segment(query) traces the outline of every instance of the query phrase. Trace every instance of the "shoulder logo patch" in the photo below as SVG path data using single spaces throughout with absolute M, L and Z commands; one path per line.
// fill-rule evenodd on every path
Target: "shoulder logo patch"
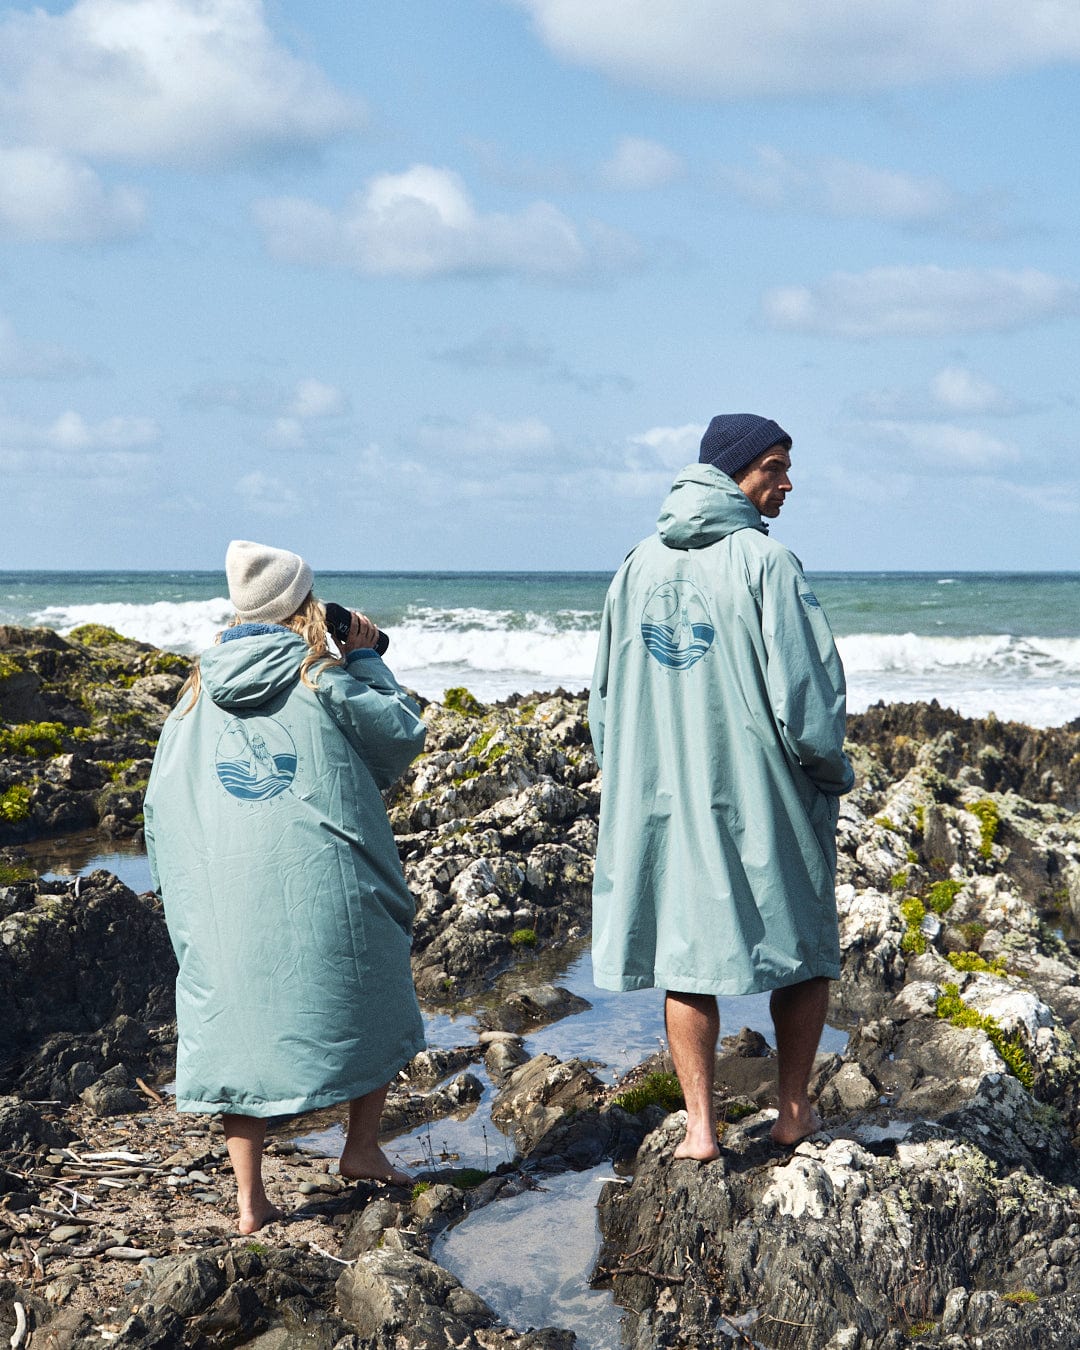
M 810 591 L 805 591 L 800 593 L 800 598 L 806 606 L 817 609 L 821 608 L 820 603 L 815 594 Z
M 235 717 L 227 725 L 218 740 L 215 755 L 215 766 L 220 783 L 230 795 L 243 800 L 258 801 L 274 798 L 290 786 L 295 776 L 298 756 L 291 735 L 281 723 L 268 716 L 249 721 Z
M 705 594 L 692 582 L 681 577 L 658 585 L 647 597 L 641 616 L 641 635 L 647 650 L 659 664 L 673 670 L 687 670 L 698 662 L 710 648 L 715 638 L 715 632 Z

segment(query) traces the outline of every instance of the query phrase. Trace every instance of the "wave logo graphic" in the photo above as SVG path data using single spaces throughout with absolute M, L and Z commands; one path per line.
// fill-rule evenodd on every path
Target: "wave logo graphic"
M 662 584 L 650 593 L 642 612 L 641 632 L 644 643 L 651 656 L 662 665 L 672 670 L 687 670 L 696 664 L 707 652 L 715 639 L 715 631 L 705 596 L 695 584 L 685 579 L 676 579 Z
M 260 717 L 256 723 L 234 718 L 225 728 L 218 741 L 215 754 L 215 766 L 219 780 L 230 796 L 249 801 L 263 801 L 277 796 L 292 784 L 297 769 L 297 752 L 291 736 L 284 726 L 272 718 Z

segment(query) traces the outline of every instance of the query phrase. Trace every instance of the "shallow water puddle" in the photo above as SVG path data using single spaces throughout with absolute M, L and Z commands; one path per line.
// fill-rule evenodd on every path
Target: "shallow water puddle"
M 619 1350 L 621 1311 L 608 1291 L 590 1289 L 587 1280 L 600 1248 L 595 1209 L 603 1182 L 614 1178 L 609 1164 L 591 1170 L 542 1180 L 540 1189 L 490 1204 L 435 1241 L 433 1258 L 487 1302 L 516 1331 L 555 1325 L 576 1332 L 579 1350 Z

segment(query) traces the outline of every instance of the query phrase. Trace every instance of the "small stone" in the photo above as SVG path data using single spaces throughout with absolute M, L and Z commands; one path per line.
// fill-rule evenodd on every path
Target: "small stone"
M 79 1238 L 86 1232 L 86 1225 L 76 1224 L 61 1224 L 52 1229 L 48 1236 L 48 1240 L 53 1243 L 62 1243 Z

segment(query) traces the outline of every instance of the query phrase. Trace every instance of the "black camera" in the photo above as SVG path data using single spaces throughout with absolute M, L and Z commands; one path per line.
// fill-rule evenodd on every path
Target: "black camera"
M 343 646 L 348 639 L 352 624 L 352 612 L 335 602 L 329 602 L 324 605 L 328 630 L 339 646 Z M 389 646 L 389 637 L 378 628 L 374 648 L 380 656 L 384 655 Z

